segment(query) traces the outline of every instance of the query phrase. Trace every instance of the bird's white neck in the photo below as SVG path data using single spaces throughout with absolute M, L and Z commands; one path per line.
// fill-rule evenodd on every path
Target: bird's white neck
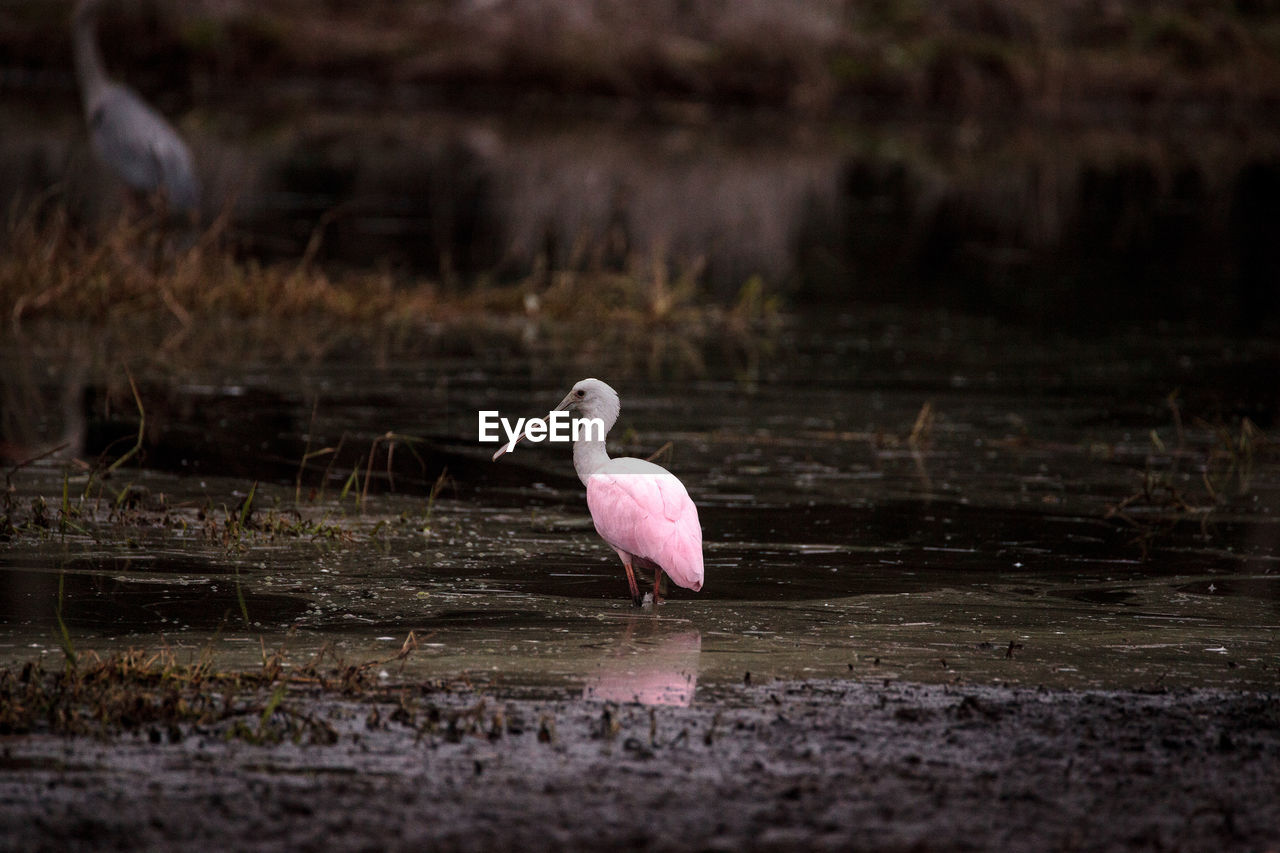
M 589 429 L 583 432 L 584 437 L 578 439 L 574 442 L 573 457 L 575 470 L 584 486 L 594 472 L 609 461 L 605 439 L 615 423 L 618 416 L 618 408 L 608 407 L 602 410 L 594 410 L 585 414 L 589 417 L 598 417 L 604 425 L 598 439 L 590 437 L 594 434 Z
M 97 2 L 82 2 L 75 11 L 73 22 L 73 40 L 74 62 L 86 114 L 90 113 L 99 93 L 106 84 L 106 74 L 97 43 L 96 36 Z
M 574 467 L 580 479 L 586 486 L 591 474 L 609 461 L 605 441 L 609 432 L 616 423 L 621 409 L 617 394 L 612 388 L 597 380 L 584 380 L 584 383 L 594 383 L 589 395 L 577 409 L 578 416 L 587 420 L 598 419 L 603 429 L 593 433 L 590 429 L 584 430 L 583 437 L 575 440 L 573 451 Z M 582 394 L 581 383 L 573 393 Z M 570 403 L 571 397 L 564 402 Z
M 592 473 L 609 461 L 605 440 L 590 440 L 580 439 L 574 443 L 573 452 L 573 458 L 575 470 L 583 484 L 586 485 Z

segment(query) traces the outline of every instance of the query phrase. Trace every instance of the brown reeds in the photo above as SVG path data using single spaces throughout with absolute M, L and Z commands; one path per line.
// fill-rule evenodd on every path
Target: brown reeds
M 200 235 L 178 230 L 155 214 L 125 215 L 99 231 L 77 226 L 64 207 L 49 201 L 12 214 L 0 242 L 0 314 L 18 336 L 44 322 L 99 330 L 122 348 L 114 357 L 126 363 L 206 364 L 243 360 L 233 342 L 256 343 L 259 357 L 315 357 L 352 341 L 387 350 L 415 348 L 444 330 L 482 327 L 565 357 L 608 358 L 612 371 L 703 373 L 703 345 L 711 341 L 743 352 L 744 363 L 759 365 L 759 350 L 778 328 L 780 304 L 759 276 L 748 279 L 733 305 L 718 304 L 703 293 L 705 260 L 672 258 L 662 248 L 606 264 L 597 248 L 586 245 L 555 270 L 543 265 L 520 280 L 446 294 L 432 281 L 367 270 L 332 271 L 315 262 L 312 249 L 296 260 L 265 263 L 239 255 L 222 216 Z
M 291 320 L 320 316 L 348 323 L 385 322 L 431 316 L 437 302 L 431 282 L 399 283 L 380 273 L 348 273 L 339 282 L 305 258 L 293 263 L 264 264 L 239 258 L 225 231 L 225 216 L 198 235 L 173 228 L 156 214 L 124 215 L 94 234 L 75 225 L 65 207 L 45 203 L 11 215 L 3 241 L 8 249 L 0 255 L 0 307 L 11 329 L 42 318 L 89 321 L 101 324 L 144 318 L 182 328 L 217 317 Z

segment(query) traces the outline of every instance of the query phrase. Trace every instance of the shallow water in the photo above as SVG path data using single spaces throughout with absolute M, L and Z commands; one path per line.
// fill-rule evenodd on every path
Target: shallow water
M 1274 443 L 1278 389 L 1256 377 L 1276 374 L 1278 347 L 1269 341 L 1185 341 L 1168 332 L 1093 341 L 1047 340 L 953 317 L 908 319 L 891 315 L 796 320 L 779 332 L 766 368 L 741 380 L 617 375 L 547 353 L 530 368 L 441 350 L 361 361 L 357 355 L 286 366 L 210 367 L 205 375 L 142 377 L 148 434 L 141 467 L 124 467 L 98 485 L 74 525 L 20 533 L 0 552 L 0 660 L 77 651 L 169 645 L 192 657 L 209 648 L 227 664 L 251 665 L 280 647 L 296 665 L 321 652 L 417 677 L 459 677 L 496 687 L 681 704 L 729 682 L 809 676 L 1149 688 L 1190 685 L 1275 688 L 1280 670 L 1280 465 Z M 675 588 L 657 612 L 632 608 L 620 564 L 592 529 L 566 447 L 524 445 L 495 464 L 475 441 L 477 408 L 528 417 L 554 404 L 573 380 L 594 371 L 614 381 L 625 406 L 611 445 L 614 452 L 645 456 L 672 441 L 665 464 L 682 479 L 700 507 L 708 578 L 701 594 Z M 12 374 L 24 378 L 28 445 L 54 444 L 70 427 L 85 459 L 138 429 L 127 405 L 111 404 L 95 369 L 54 362 Z M 10 472 L 19 521 L 39 494 L 54 519 L 64 492 L 82 494 L 89 475 L 52 456 Z M 223 541 L 207 525 L 234 515 L 253 486 L 252 531 Z M 389 431 L 418 438 L 414 453 L 401 441 L 390 463 L 372 442 Z M 315 525 L 305 534 L 260 529 L 304 520 Z M 1242 416 L 1261 430 L 1240 450 Z M 341 443 L 342 452 L 301 462 L 305 453 Z M 427 495 L 443 468 L 450 479 L 434 502 Z M 341 494 L 352 467 L 366 483 Z M 86 387 L 69 396 L 62 384 L 73 376 Z M 724 372 L 709 350 L 705 375 Z M 395 661 L 411 631 L 417 646 Z

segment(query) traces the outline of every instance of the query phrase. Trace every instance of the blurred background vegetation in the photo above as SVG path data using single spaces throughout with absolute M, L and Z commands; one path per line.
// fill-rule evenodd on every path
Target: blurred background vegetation
M 1280 297 L 1280 1 L 1146 2 L 1139 0 L 665 0 L 427 0 L 352 4 L 295 0 L 109 0 L 98 33 L 108 67 L 169 118 L 191 145 L 205 192 L 201 219 L 213 227 L 172 273 L 156 248 L 145 263 L 100 249 L 125 226 L 123 188 L 90 154 L 72 71 L 68 2 L 9 2 L 0 7 L 0 195 L 6 215 L 0 294 L 7 316 L 93 316 L 138 298 L 179 319 L 196 311 L 279 311 L 301 271 L 323 285 L 324 299 L 294 292 L 298 304 L 351 316 L 395 310 L 430 313 L 451 300 L 490 312 L 583 311 L 583 295 L 618 289 L 623 309 L 652 323 L 693 302 L 763 310 L 762 292 L 791 304 L 925 303 L 1080 328 L 1165 318 L 1223 328 L 1274 329 Z M 80 300 L 86 280 L 103 285 L 90 302 Z

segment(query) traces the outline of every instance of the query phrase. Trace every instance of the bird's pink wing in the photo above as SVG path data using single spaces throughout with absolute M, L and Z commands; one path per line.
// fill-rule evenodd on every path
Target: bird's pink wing
M 668 472 L 658 474 L 636 473 L 595 473 L 587 482 L 587 501 L 597 532 L 612 546 L 657 564 L 679 585 L 696 591 L 701 588 L 704 577 L 701 530 L 696 507 L 679 480 Z

